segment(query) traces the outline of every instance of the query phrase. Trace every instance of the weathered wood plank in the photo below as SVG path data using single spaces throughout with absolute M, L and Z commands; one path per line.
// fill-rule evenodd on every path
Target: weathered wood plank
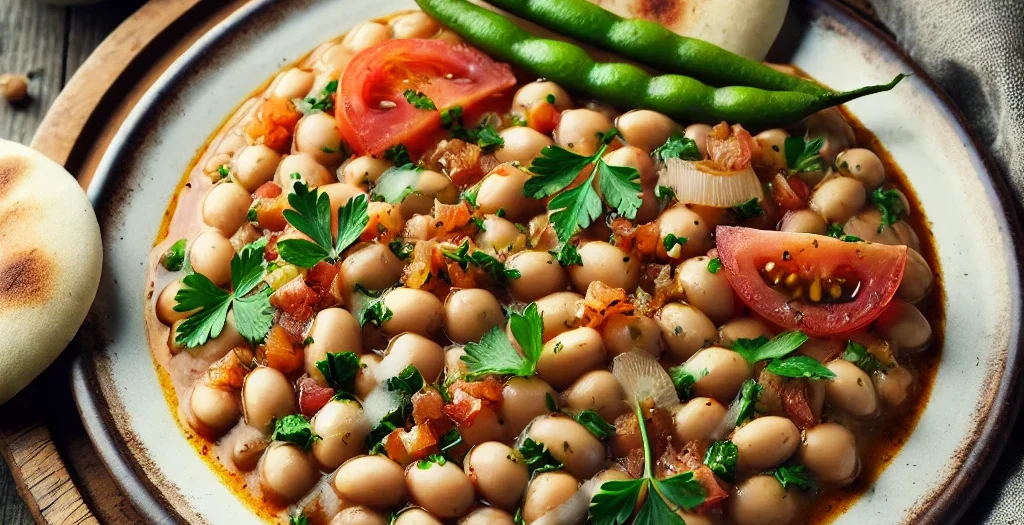
M 0 0 L 0 72 L 25 73 L 34 72 L 29 91 L 33 99 L 15 108 L 0 100 L 0 137 L 27 144 L 34 131 L 62 87 L 64 78 L 63 59 L 67 13 L 67 8 L 42 5 L 38 0 Z
M 76 7 L 71 8 L 68 23 L 68 42 L 66 58 L 66 71 L 63 81 L 65 85 L 71 77 L 99 44 L 130 15 L 144 4 L 147 0 L 121 0 L 104 2 L 96 5 Z

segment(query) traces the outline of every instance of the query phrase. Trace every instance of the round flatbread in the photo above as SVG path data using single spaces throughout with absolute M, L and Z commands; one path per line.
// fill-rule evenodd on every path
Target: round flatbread
M 589 0 L 605 9 L 627 18 L 640 18 L 656 22 L 679 34 L 708 41 L 728 50 L 755 60 L 763 60 L 780 31 L 790 0 Z
M 99 226 L 90 203 L 76 181 L 64 168 L 37 152 L 19 144 L 0 139 L 0 342 L 0 405 L 23 388 L 49 365 L 69 343 L 82 323 L 96 295 L 102 267 L 102 249 Z

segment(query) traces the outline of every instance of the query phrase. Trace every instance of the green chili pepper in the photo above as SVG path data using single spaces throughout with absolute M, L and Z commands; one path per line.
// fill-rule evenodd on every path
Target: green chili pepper
M 763 64 L 732 53 L 706 41 L 681 36 L 657 23 L 640 19 L 625 19 L 585 0 L 486 0 L 487 2 L 563 35 L 610 51 L 663 71 L 687 75 L 715 86 L 739 85 L 777 91 L 796 91 L 814 95 L 827 94 L 828 90 L 811 81 L 783 73 Z
M 457 33 L 468 42 L 494 57 L 520 66 L 532 75 L 553 81 L 570 90 L 583 93 L 623 109 L 644 108 L 660 112 L 674 119 L 689 121 L 741 123 L 749 127 L 769 127 L 793 123 L 821 110 L 867 95 L 889 90 L 905 77 L 901 74 L 888 84 L 863 87 L 853 91 L 815 95 L 792 91 L 771 91 L 745 86 L 714 88 L 690 77 L 672 74 L 653 76 L 636 66 L 624 63 L 602 63 L 594 61 L 582 48 L 566 42 L 539 38 L 522 29 L 501 15 L 463 0 L 416 0 L 424 11 Z

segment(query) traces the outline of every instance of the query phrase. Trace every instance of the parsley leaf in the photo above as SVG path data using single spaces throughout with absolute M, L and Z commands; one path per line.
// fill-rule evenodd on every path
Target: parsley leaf
M 890 226 L 899 221 L 901 217 L 905 212 L 903 201 L 898 191 L 894 189 L 884 190 L 880 186 L 870 194 L 870 200 L 877 206 L 881 213 L 881 222 L 878 229 L 880 234 L 885 226 Z
M 677 158 L 689 161 L 699 161 L 703 158 L 695 141 L 676 133 L 668 139 L 665 143 L 654 150 L 651 155 L 656 158 L 665 161 L 670 158 Z
M 289 525 L 309 525 L 309 520 L 301 511 L 297 513 L 290 516 L 289 521 Z
M 767 365 L 766 369 L 770 372 L 783 377 L 796 378 L 806 378 L 814 380 L 831 379 L 836 375 L 821 363 L 812 357 L 801 355 L 787 358 L 774 360 Z
M 567 242 L 566 241 L 558 252 L 551 252 L 561 266 L 566 267 L 573 265 L 583 266 L 583 261 L 575 245 Z
M 372 200 L 386 202 L 390 204 L 396 204 L 401 202 L 409 195 L 415 193 L 414 188 L 418 182 L 423 169 L 411 163 L 401 165 L 388 168 L 379 178 L 370 193 Z
M 523 194 L 537 200 L 557 193 L 572 183 L 582 170 L 593 162 L 593 157 L 586 157 L 555 146 L 545 146 L 538 157 L 534 158 L 528 170 L 535 175 L 525 182 Z
M 726 440 L 713 443 L 708 449 L 704 458 L 704 463 L 720 478 L 731 483 L 735 481 L 735 471 L 738 459 L 738 447 L 731 441 Z
M 654 479 L 655 488 L 667 499 L 676 505 L 685 509 L 692 509 L 697 507 L 704 503 L 706 496 L 706 492 L 700 482 L 694 478 L 694 471 L 688 471 L 674 476 L 663 479 Z
M 479 268 L 489 275 L 498 285 L 506 285 L 509 280 L 519 279 L 522 276 L 519 270 L 506 268 L 505 264 L 485 252 L 478 250 L 470 252 L 469 239 L 464 239 L 456 251 L 447 250 L 442 252 L 444 256 L 457 262 L 464 271 L 471 264 Z
M 740 221 L 745 221 L 760 216 L 764 214 L 764 209 L 760 206 L 757 198 L 756 197 L 740 205 L 733 207 L 732 210 Z
M 414 249 L 414 245 L 410 243 L 406 243 L 400 240 L 394 240 L 389 243 L 389 249 L 401 260 L 407 260 L 411 256 Z
M 359 310 L 357 317 L 360 326 L 364 326 L 368 323 L 379 328 L 393 317 L 393 312 L 383 302 L 383 298 L 376 298 L 366 304 L 365 308 Z
M 183 267 L 185 256 L 186 239 L 182 238 L 171 245 L 168 249 L 161 257 L 160 261 L 164 268 L 173 272 L 180 271 Z
M 475 143 L 487 153 L 504 146 L 504 140 L 488 119 L 482 120 L 476 129 L 465 128 L 462 118 L 464 109 L 460 106 L 454 106 L 441 111 L 442 126 L 451 131 L 453 137 L 469 143 Z
M 785 464 L 778 467 L 774 472 L 774 476 L 784 489 L 788 489 L 790 484 L 804 491 L 813 491 L 816 485 L 804 466 L 793 464 Z
M 357 355 L 353 352 L 343 352 L 339 353 L 327 352 L 324 359 L 316 362 L 315 366 L 323 375 L 328 385 L 338 392 L 350 393 L 354 392 L 354 381 L 362 365 Z
M 713 274 L 717 274 L 718 272 L 723 266 L 720 258 L 717 257 L 710 260 L 707 267 L 708 271 Z
M 862 242 L 864 239 L 850 235 L 846 235 L 842 226 L 837 223 L 831 223 L 827 228 L 826 234 L 831 237 L 847 242 Z
M 591 409 L 586 409 L 575 415 L 575 419 L 596 437 L 601 440 L 607 439 L 615 434 L 615 427 L 606 421 L 595 411 Z
M 433 101 L 426 95 L 423 93 L 410 89 L 403 92 L 403 96 L 411 105 L 417 109 L 433 111 L 438 109 L 437 108 Z
M 677 393 L 681 399 L 690 399 L 692 386 L 699 380 L 708 374 L 708 370 L 704 369 L 698 375 L 690 371 L 683 365 L 669 368 L 669 374 L 676 388 Z
M 761 336 L 756 339 L 737 339 L 732 349 L 741 355 L 752 364 L 760 361 L 780 358 L 796 350 L 809 339 L 807 335 L 800 331 L 786 331 L 768 340 L 765 336 Z
M 868 351 L 867 347 L 853 341 L 848 341 L 842 357 L 845 360 L 851 362 L 869 374 L 883 369 L 884 365 L 872 354 Z
M 463 443 L 463 439 L 457 428 L 453 428 L 442 436 L 439 443 L 439 447 L 442 453 L 446 453 L 450 450 L 458 446 Z
M 678 245 L 680 246 L 688 242 L 688 237 L 683 237 L 677 236 L 673 233 L 669 233 L 664 237 L 663 242 L 664 247 L 666 251 L 671 251 L 674 247 Z
M 381 441 L 394 430 L 404 427 L 412 412 L 411 396 L 423 388 L 425 382 L 417 369 L 413 365 L 409 365 L 396 376 L 388 379 L 384 383 L 385 390 L 396 394 L 393 398 L 393 404 L 388 412 L 369 433 L 365 441 L 370 450 L 370 454 L 379 453 Z
M 536 366 L 543 348 L 543 321 L 535 303 L 530 303 L 522 314 L 512 312 L 510 319 L 510 327 L 513 336 L 523 351 L 522 356 L 509 340 L 503 328 L 495 327 L 485 334 L 479 342 L 470 342 L 465 345 L 466 354 L 460 358 L 466 363 L 471 377 L 491 374 L 527 377 L 534 375 L 536 371 Z
M 230 264 L 233 292 L 228 292 L 220 288 L 202 274 L 192 273 L 182 278 L 183 288 L 176 293 L 174 310 L 178 312 L 197 310 L 179 325 L 175 338 L 176 343 L 192 349 L 220 335 L 226 323 L 229 309 L 233 309 L 237 331 L 250 343 L 257 344 L 263 340 L 271 327 L 275 311 L 268 300 L 273 290 L 267 285 L 256 291 L 264 276 L 263 257 L 266 241 L 261 239 L 242 248 L 232 259 Z
M 590 508 L 590 517 L 595 525 L 620 525 L 626 523 L 632 514 L 637 500 L 645 485 L 641 480 L 619 480 L 605 482 L 600 487 L 600 491 L 594 495 Z
M 754 409 L 756 404 L 759 400 L 763 389 L 762 385 L 752 379 L 748 379 L 743 384 L 739 396 L 740 403 L 736 423 L 738 427 L 742 422 L 753 417 Z
M 399 143 L 388 148 L 383 154 L 385 159 L 397 166 L 408 164 L 413 164 L 409 153 L 407 149 L 404 145 Z
M 275 441 L 281 441 L 293 443 L 306 450 L 310 449 L 315 441 L 322 439 L 312 431 L 309 420 L 300 414 L 292 414 L 276 420 L 275 420 L 273 433 L 271 439 Z
M 280 241 L 277 245 L 280 256 L 287 262 L 305 268 L 311 268 L 325 259 L 332 263 L 337 261 L 345 249 L 357 240 L 369 222 L 368 209 L 368 202 L 365 195 L 361 194 L 352 197 L 338 210 L 338 236 L 335 243 L 332 236 L 330 200 L 326 193 L 310 190 L 304 183 L 295 183 L 294 192 L 288 196 L 288 201 L 292 208 L 284 211 L 284 218 L 300 232 L 310 237 L 313 242 L 302 239 L 288 239 Z
M 560 241 L 566 242 L 578 231 L 584 229 L 598 219 L 603 211 L 602 201 L 592 186 L 594 175 L 593 173 L 580 185 L 559 194 L 549 201 L 549 210 L 558 210 L 550 215 L 550 221 Z
M 655 197 L 660 201 L 669 201 L 677 199 L 674 189 L 669 186 L 659 185 L 655 189 Z
M 786 160 L 791 174 L 824 170 L 826 166 L 825 160 L 821 157 L 820 151 L 824 144 L 824 139 L 820 137 L 811 139 L 797 136 L 785 138 L 784 147 Z
M 634 219 L 642 201 L 640 194 L 642 189 L 639 183 L 640 178 L 638 170 L 633 167 L 608 165 L 602 160 L 598 160 L 596 167 L 598 182 L 601 194 L 609 206 L 616 209 L 618 213 L 628 219 Z
M 297 100 L 295 103 L 297 108 L 305 114 L 311 113 L 315 111 L 331 112 L 334 108 L 334 97 L 338 87 L 338 80 L 333 80 L 325 86 L 317 97 L 309 97 L 304 100 Z
M 565 466 L 553 457 L 550 452 L 544 444 L 536 442 L 530 438 L 526 438 L 520 446 L 518 450 L 531 474 L 562 470 Z

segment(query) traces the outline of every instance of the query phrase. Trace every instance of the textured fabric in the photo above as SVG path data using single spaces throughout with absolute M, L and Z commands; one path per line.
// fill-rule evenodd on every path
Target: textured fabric
M 871 0 L 880 20 L 893 31 L 901 45 L 944 89 L 965 114 L 984 144 L 993 155 L 999 167 L 1009 178 L 1019 210 L 1024 209 L 1024 0 Z M 1024 416 L 1018 421 L 1007 442 L 1007 448 L 992 477 L 961 521 L 965 524 L 983 523 L 990 525 L 1024 524 Z

